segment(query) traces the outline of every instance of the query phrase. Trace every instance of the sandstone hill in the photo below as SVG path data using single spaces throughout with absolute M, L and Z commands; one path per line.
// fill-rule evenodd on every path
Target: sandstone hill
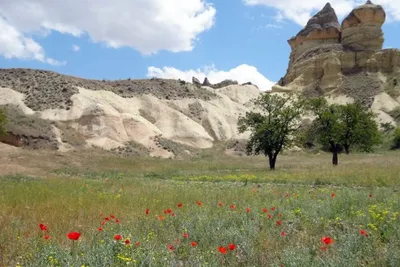
M 216 142 L 247 137 L 243 134 L 239 136 L 237 130 L 238 116 L 248 110 L 246 106 L 249 100 L 258 96 L 260 92 L 255 85 L 239 85 L 231 80 L 213 86 L 207 79 L 208 86 L 189 83 L 178 80 L 152 79 L 107 81 L 88 80 L 41 70 L 23 69 L 0 69 L 0 107 L 5 105 L 9 119 L 8 134 L 2 141 L 18 146 L 27 146 L 35 148 L 43 148 L 58 149 L 62 151 L 83 147 L 97 147 L 122 153 L 135 154 L 148 153 L 153 156 L 173 157 L 179 152 L 190 153 L 191 149 L 211 148 Z
M 384 38 L 382 29 L 386 16 L 384 9 L 378 5 L 374 5 L 370 0 L 355 9 L 340 24 L 334 10 L 329 3 L 319 12 L 310 19 L 304 29 L 288 41 L 291 48 L 289 63 L 286 75 L 271 89 L 275 92 L 281 92 L 299 90 L 310 96 L 325 96 L 336 102 L 351 102 L 357 100 L 362 102 L 373 110 L 378 113 L 380 122 L 397 124 L 391 113 L 400 113 L 400 49 L 382 49 Z

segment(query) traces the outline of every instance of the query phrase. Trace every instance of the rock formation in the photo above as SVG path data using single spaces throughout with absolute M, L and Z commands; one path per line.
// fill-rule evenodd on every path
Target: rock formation
M 205 86 L 212 87 L 212 85 L 206 76 L 205 78 L 202 85 Z
M 319 12 L 311 18 L 305 27 L 294 37 L 288 41 L 292 49 L 290 56 L 289 64 L 286 75 L 271 89 L 276 92 L 300 90 L 306 95 L 315 96 L 345 96 L 352 101 L 358 100 L 370 107 L 375 107 L 383 105 L 375 105 L 377 96 L 385 94 L 384 99 L 390 98 L 400 105 L 400 87 L 396 84 L 400 77 L 400 51 L 396 49 L 382 49 L 384 39 L 382 29 L 386 17 L 384 9 L 378 5 L 374 5 L 370 0 L 363 5 L 357 7 L 345 18 L 340 27 L 334 10 L 329 3 Z M 390 110 L 379 110 L 381 118 L 386 122 L 393 122 L 387 114 Z

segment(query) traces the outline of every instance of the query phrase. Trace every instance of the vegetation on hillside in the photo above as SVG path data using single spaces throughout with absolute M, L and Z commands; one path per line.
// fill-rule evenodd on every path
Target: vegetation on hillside
M 262 95 L 252 102 L 258 111 L 251 111 L 246 113 L 244 117 L 239 118 L 238 128 L 240 133 L 247 131 L 251 131 L 251 135 L 247 145 L 247 152 L 254 155 L 263 154 L 269 158 L 269 165 L 271 170 L 275 169 L 276 160 L 283 147 L 290 148 L 294 143 L 294 136 L 299 128 L 300 118 L 304 111 L 303 106 L 303 101 L 297 98 L 292 94 L 284 96 L 276 94 L 262 94 Z
M 5 114 L 3 110 L 0 110 L 0 135 L 4 135 L 6 134 L 5 130 L 5 126 L 7 123 L 7 119 Z
M 393 149 L 400 149 L 400 128 L 397 128 L 394 133 L 393 138 L 392 150 Z

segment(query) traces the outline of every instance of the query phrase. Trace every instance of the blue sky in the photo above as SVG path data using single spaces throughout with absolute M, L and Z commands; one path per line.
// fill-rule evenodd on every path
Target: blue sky
M 112 8 L 107 0 L 98 0 L 96 6 L 91 6 L 89 0 L 54 1 L 45 5 L 46 0 L 15 0 L 0 4 L 0 67 L 9 68 L 35 68 L 51 70 L 80 77 L 96 79 L 111 79 L 142 78 L 153 76 L 168 78 L 180 78 L 188 80 L 194 75 L 201 79 L 208 75 L 213 83 L 226 78 L 237 79 L 241 81 L 252 81 L 263 87 L 267 87 L 284 75 L 287 67 L 290 50 L 287 40 L 298 32 L 304 25 L 309 17 L 323 7 L 326 1 L 316 0 L 282 0 L 278 1 L 266 0 L 157 0 L 114 0 Z M 400 24 L 400 1 L 380 0 L 388 14 L 388 19 L 383 28 L 385 35 L 385 47 L 400 48 L 400 40 L 398 36 Z M 330 2 L 341 20 L 354 6 L 366 1 L 350 0 L 334 0 Z

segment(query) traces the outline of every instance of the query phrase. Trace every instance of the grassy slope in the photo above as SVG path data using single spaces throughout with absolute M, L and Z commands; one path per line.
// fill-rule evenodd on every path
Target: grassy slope
M 50 152 L 46 154 L 28 154 L 40 152 L 29 151 L 23 155 L 11 157 L 11 164 L 30 166 L 53 159 L 32 171 L 44 178 L 31 177 L 26 175 L 4 176 L 0 181 L 0 265 L 24 265 L 45 266 L 49 265 L 96 266 L 121 266 L 127 263 L 139 266 L 204 266 L 206 262 L 211 266 L 322 266 L 400 266 L 400 225 L 399 218 L 400 200 L 398 190 L 400 166 L 398 153 L 342 156 L 341 165 L 336 168 L 330 166 L 329 155 L 287 155 L 280 158 L 278 172 L 268 172 L 265 158 L 234 158 L 209 156 L 190 161 L 159 160 L 144 158 L 116 158 L 104 153 L 55 155 Z M 122 234 L 124 238 L 130 237 L 133 243 L 141 241 L 140 248 L 113 241 L 113 234 Z M 108 222 L 101 233 L 96 229 L 107 214 L 115 214 L 121 223 Z M 82 238 L 74 245 L 64 236 L 67 232 L 76 230 L 82 232 Z M 238 245 L 237 249 L 224 256 L 218 252 L 218 247 L 232 242 Z M 325 251 L 321 250 L 321 236 L 331 236 L 336 242 Z M 51 240 L 44 240 L 37 225 L 42 222 L 48 224 Z M 177 216 L 166 215 L 162 212 L 169 207 Z M 269 220 L 267 214 L 260 211 L 264 206 L 273 217 Z M 368 231 L 368 238 L 359 234 L 360 228 Z M 168 243 L 174 246 L 173 253 L 165 247 Z M 192 248 L 189 241 L 197 241 L 198 247 Z M 182 232 L 189 232 L 189 239 L 182 238 Z M 166 216 L 162 221 L 157 220 L 157 215 Z M 179 202 L 183 203 L 183 209 L 176 208 Z M 203 206 L 198 206 L 195 201 L 203 201 Z M 151 210 L 148 216 L 144 212 L 147 207 Z M 283 222 L 281 227 L 276 224 L 277 219 Z M 230 207 L 231 203 L 237 205 L 233 211 Z M 282 231 L 288 234 L 284 237 L 280 235 Z M 223 207 L 216 205 L 221 200 Z M 246 214 L 247 206 L 252 210 Z M 274 211 L 270 210 L 274 206 L 278 208 Z M 332 191 L 337 196 L 331 197 Z

